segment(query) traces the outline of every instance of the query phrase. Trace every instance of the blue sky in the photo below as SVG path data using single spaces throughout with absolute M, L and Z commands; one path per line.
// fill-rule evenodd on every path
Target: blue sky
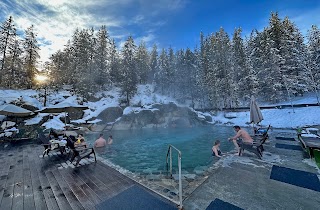
M 0 0 L 0 19 L 2 23 L 8 16 L 12 15 L 18 28 L 25 28 L 34 23 L 41 46 L 41 59 L 46 60 L 54 52 L 62 48 L 77 27 L 84 28 L 93 27 L 97 28 L 102 25 L 106 25 L 111 36 L 116 39 L 119 46 L 131 34 L 137 42 L 143 40 L 150 46 L 155 43 L 162 47 L 167 47 L 171 46 L 175 49 L 194 47 L 199 43 L 200 30 L 206 35 L 216 31 L 222 26 L 231 36 L 235 28 L 243 27 L 243 36 L 248 35 L 252 29 L 262 30 L 268 23 L 268 19 L 271 11 L 278 11 L 281 17 L 288 16 L 301 30 L 305 34 L 312 24 L 320 26 L 320 0 L 214 0 L 155 0 L 80 0 Z

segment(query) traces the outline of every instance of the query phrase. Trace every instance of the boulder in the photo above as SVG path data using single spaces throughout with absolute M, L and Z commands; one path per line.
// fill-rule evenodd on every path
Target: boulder
M 117 119 L 122 116 L 123 112 L 122 108 L 120 107 L 110 107 L 106 109 L 100 113 L 97 117 L 97 118 L 102 120 L 105 123 L 113 122 Z
M 69 119 L 71 120 L 75 120 L 83 118 L 84 112 L 82 110 L 72 109 L 70 109 L 72 110 L 68 112 Z
M 120 120 L 115 123 L 113 129 L 116 130 L 137 129 L 142 128 L 169 127 L 190 127 L 206 123 L 205 119 L 199 119 L 197 113 L 187 107 L 179 107 L 173 103 L 167 104 L 157 104 L 151 105 L 152 109 L 158 109 L 156 110 L 142 110 L 138 112 L 133 112 L 122 116 Z
M 206 114 L 205 118 L 207 122 L 212 122 L 212 117 L 207 115 Z

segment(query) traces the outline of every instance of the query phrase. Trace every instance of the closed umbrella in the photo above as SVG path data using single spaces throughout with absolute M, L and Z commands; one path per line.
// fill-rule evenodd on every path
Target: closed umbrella
M 83 106 L 67 102 L 63 102 L 61 103 L 47 107 L 39 111 L 42 113 L 60 113 L 65 112 L 65 130 L 66 128 L 66 114 L 67 112 L 71 112 L 75 110 L 85 110 L 89 108 L 87 106 Z
M 255 100 L 254 96 L 251 97 L 250 108 L 250 123 L 252 123 L 257 124 L 263 120 L 263 117 L 260 109 L 258 105 Z
M 0 115 L 12 116 L 17 117 L 24 117 L 29 116 L 35 113 L 31 112 L 33 111 L 28 110 L 12 104 L 8 104 L 0 106 Z

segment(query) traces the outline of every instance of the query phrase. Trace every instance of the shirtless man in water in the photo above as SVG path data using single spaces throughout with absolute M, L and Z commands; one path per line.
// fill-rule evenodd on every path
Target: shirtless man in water
M 238 126 L 235 126 L 233 127 L 234 129 L 237 133 L 234 137 L 229 138 L 229 140 L 232 140 L 237 150 L 237 152 L 236 154 L 240 155 L 240 148 L 239 143 L 242 144 L 251 144 L 253 143 L 253 139 L 252 138 L 248 133 L 247 131 L 243 130 Z M 238 138 L 241 138 L 242 140 L 242 142 L 237 141 Z

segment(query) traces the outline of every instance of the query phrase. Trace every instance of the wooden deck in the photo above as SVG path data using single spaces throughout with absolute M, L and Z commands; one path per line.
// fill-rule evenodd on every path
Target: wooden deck
M 72 209 L 76 210 L 83 209 L 95 209 L 95 206 L 106 200 L 115 196 L 134 185 L 140 185 L 117 171 L 100 162 L 84 165 L 77 168 L 62 168 L 58 169 L 59 165 L 67 160 L 57 155 L 43 158 L 38 156 L 42 154 L 43 148 L 39 145 L 34 144 L 14 145 L 10 145 L 4 148 L 5 143 L 0 143 L 0 209 L 6 210 L 13 209 L 34 209 L 41 210 L 46 209 L 50 210 L 63 209 Z M 168 201 L 146 189 L 149 192 L 166 202 Z

